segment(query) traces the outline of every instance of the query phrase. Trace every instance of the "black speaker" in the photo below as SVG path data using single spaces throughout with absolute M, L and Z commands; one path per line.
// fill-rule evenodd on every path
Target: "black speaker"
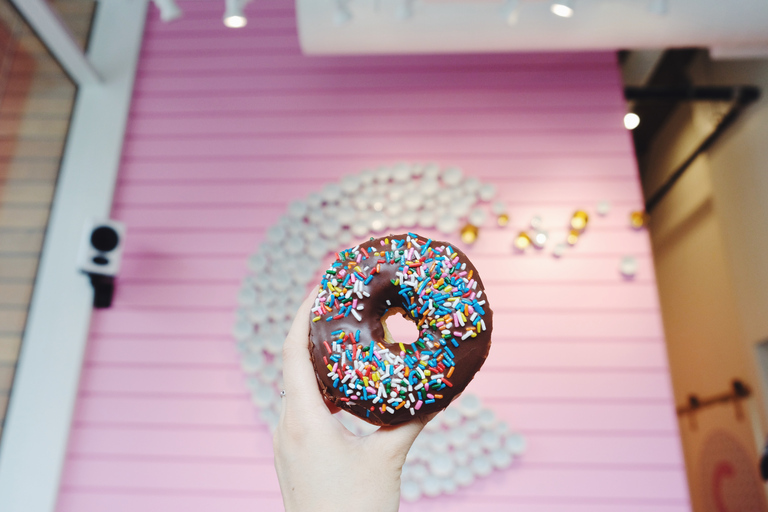
M 125 225 L 119 221 L 90 219 L 85 224 L 81 240 L 78 259 L 78 269 L 89 276 L 94 289 L 94 308 L 105 308 L 111 306 L 114 289 L 115 276 L 119 273 L 124 243 Z

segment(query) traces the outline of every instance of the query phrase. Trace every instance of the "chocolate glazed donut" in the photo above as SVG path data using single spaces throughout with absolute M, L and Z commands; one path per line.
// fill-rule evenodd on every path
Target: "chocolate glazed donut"
M 375 425 L 394 425 L 444 409 L 466 387 L 483 364 L 490 348 L 493 316 L 480 277 L 466 255 L 449 244 L 409 233 L 374 239 L 338 254 L 336 260 L 324 274 L 320 290 L 310 313 L 309 349 L 320 389 L 328 401 Z M 397 312 L 416 323 L 420 337 L 411 343 L 396 343 L 388 332 L 384 320 Z

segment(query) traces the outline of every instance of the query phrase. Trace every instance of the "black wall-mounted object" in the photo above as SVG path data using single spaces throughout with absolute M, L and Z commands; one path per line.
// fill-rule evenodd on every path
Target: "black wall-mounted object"
M 740 402 L 751 396 L 752 392 L 749 386 L 739 379 L 734 379 L 731 383 L 731 388 L 729 391 L 716 395 L 710 397 L 702 398 L 694 394 L 689 395 L 686 404 L 677 407 L 677 416 L 688 416 L 690 420 L 691 426 L 695 431 L 697 427 L 695 420 L 695 414 L 699 411 L 717 404 L 732 403 L 734 404 L 737 419 L 742 419 L 743 415 Z
M 94 296 L 93 307 L 98 308 L 107 308 L 111 306 L 115 288 L 115 278 L 118 274 L 121 262 L 124 243 L 125 227 L 120 221 L 89 219 L 85 224 L 81 240 L 78 261 L 78 267 L 80 271 L 88 275 L 94 290 Z

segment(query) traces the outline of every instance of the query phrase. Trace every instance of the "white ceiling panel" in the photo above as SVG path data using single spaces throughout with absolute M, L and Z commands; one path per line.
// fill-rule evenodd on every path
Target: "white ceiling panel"
M 310 54 L 432 53 L 515 51 L 612 50 L 626 48 L 711 47 L 721 56 L 755 56 L 768 54 L 768 0 L 573 0 L 574 15 L 568 19 L 556 16 L 550 11 L 551 1 L 537 0 L 519 1 L 512 17 L 513 24 L 508 23 L 508 16 L 515 3 L 503 0 L 296 0 L 301 47 Z M 660 5 L 667 11 L 662 15 L 654 8 Z

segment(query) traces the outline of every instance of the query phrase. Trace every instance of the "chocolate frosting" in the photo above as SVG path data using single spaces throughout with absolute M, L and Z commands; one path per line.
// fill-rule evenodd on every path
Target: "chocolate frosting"
M 309 349 L 321 392 L 329 402 L 375 425 L 394 425 L 444 409 L 466 387 L 483 364 L 490 349 L 493 315 L 479 274 L 465 254 L 446 242 L 434 241 L 410 233 L 373 239 L 347 251 L 342 251 L 324 276 L 321 289 L 310 314 Z M 389 340 L 381 318 L 396 311 L 419 325 L 419 340 Z

